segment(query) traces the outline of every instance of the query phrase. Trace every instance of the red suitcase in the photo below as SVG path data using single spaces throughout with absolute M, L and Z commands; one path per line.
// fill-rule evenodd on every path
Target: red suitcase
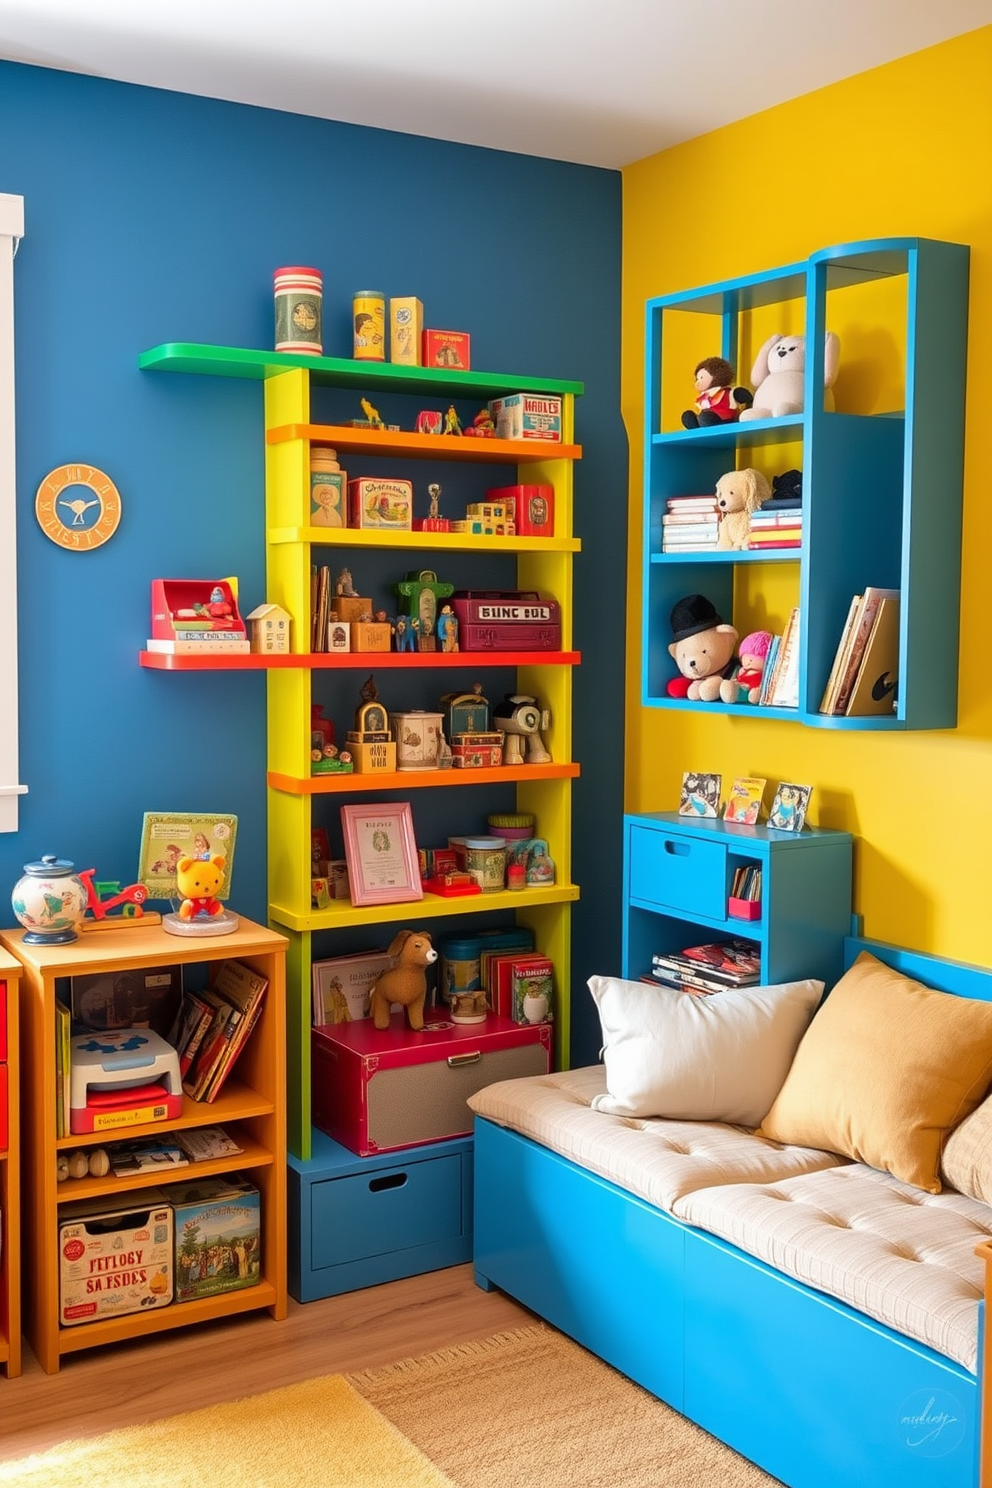
M 473 1118 L 466 1099 L 485 1086 L 500 1080 L 549 1072 L 551 1065 L 552 1026 L 548 1024 L 524 1025 L 491 1014 L 479 1024 L 454 1024 L 443 1020 L 439 1011 L 420 1034 L 408 1030 L 403 1013 L 394 1013 L 388 1030 L 378 1031 L 370 1019 L 312 1029 L 312 1121 L 315 1126 L 360 1157 L 469 1134 Z

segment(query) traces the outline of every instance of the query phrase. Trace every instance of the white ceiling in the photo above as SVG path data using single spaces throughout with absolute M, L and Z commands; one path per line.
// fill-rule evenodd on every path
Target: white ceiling
M 695 0 L 501 0 L 461 7 L 444 0 L 120 0 L 0 0 L 0 57 L 315 116 L 594 165 L 614 168 L 811 90 L 992 22 L 992 0 Z

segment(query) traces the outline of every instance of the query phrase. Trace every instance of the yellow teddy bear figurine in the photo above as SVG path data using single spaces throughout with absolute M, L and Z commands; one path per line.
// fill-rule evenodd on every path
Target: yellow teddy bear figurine
M 223 904 L 215 897 L 224 882 L 226 863 L 226 858 L 220 854 L 207 859 L 180 857 L 176 867 L 176 882 L 183 899 L 178 912 L 181 920 L 191 920 L 197 916 L 204 915 L 212 918 L 224 914 Z

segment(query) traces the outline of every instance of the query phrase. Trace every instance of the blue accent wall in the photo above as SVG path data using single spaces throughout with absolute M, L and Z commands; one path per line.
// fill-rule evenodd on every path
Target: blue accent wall
M 577 404 L 576 530 L 585 546 L 576 563 L 575 643 L 584 654 L 576 679 L 575 753 L 584 768 L 574 794 L 574 873 L 584 892 L 575 916 L 573 1062 L 595 1058 L 599 1032 L 584 982 L 591 973 L 619 970 L 627 447 L 619 409 L 621 174 L 12 64 L 0 63 L 1 190 L 25 197 L 26 235 L 15 262 L 21 778 L 28 785 L 18 833 L 0 836 L 0 893 L 5 901 L 25 862 L 51 851 L 125 883 L 134 877 L 144 810 L 220 810 L 240 818 L 231 908 L 265 921 L 265 686 L 263 674 L 163 674 L 141 670 L 136 659 L 148 633 L 152 578 L 238 576 L 246 611 L 264 596 L 262 396 L 260 383 L 139 373 L 138 352 L 169 340 L 262 348 L 273 345 L 272 270 L 282 264 L 314 264 L 324 275 L 324 351 L 350 356 L 350 305 L 357 287 L 420 296 L 428 326 L 471 331 L 474 368 L 584 381 L 587 391 Z M 111 542 L 91 554 L 64 553 L 43 536 L 32 513 L 37 485 L 48 471 L 66 462 L 87 462 L 107 471 L 122 493 L 123 518 Z

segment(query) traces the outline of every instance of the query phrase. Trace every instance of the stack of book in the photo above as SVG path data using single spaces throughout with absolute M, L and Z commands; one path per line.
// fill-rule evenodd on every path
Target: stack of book
M 690 495 L 670 498 L 666 501 L 667 511 L 663 518 L 662 551 L 668 553 L 686 553 L 716 549 L 719 527 L 719 512 L 714 495 Z
M 203 992 L 186 991 L 170 1040 L 179 1054 L 183 1091 L 193 1099 L 208 1102 L 215 1100 L 239 1055 L 260 1013 L 268 983 L 266 978 L 241 962 L 230 960 L 219 963 L 212 985 Z
M 763 503 L 750 517 L 748 550 L 795 548 L 801 546 L 803 525 L 801 505 L 793 498 L 772 498 Z
M 762 676 L 758 705 L 791 708 L 799 708 L 799 694 L 800 610 L 795 606 L 790 613 L 789 619 L 781 636 L 774 636 L 769 647 Z
M 899 662 L 899 590 L 869 587 L 861 594 L 853 596 L 820 705 L 820 712 L 833 715 L 862 716 L 891 713 L 895 705 Z
M 664 985 L 698 995 L 706 995 L 757 984 L 760 979 L 760 948 L 753 942 L 734 937 L 731 941 L 690 946 L 679 952 L 658 953 L 652 956 L 652 977 Z

